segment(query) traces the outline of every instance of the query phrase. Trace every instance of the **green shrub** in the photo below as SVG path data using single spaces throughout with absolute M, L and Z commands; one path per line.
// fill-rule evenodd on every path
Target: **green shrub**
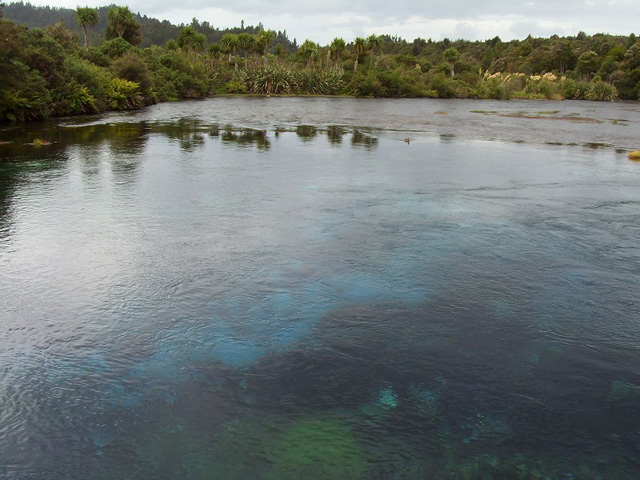
M 585 96 L 586 100 L 599 101 L 615 101 L 618 97 L 618 92 L 615 86 L 603 81 L 595 81 L 590 84 Z
M 110 40 L 105 41 L 100 47 L 100 53 L 111 59 L 119 57 L 123 55 L 134 48 L 131 44 L 122 38 L 117 37 Z
M 117 110 L 130 110 L 139 108 L 143 105 L 143 101 L 140 95 L 139 84 L 120 78 L 113 78 L 110 83 L 106 96 L 110 108 Z
M 84 59 L 98 66 L 103 67 L 108 67 L 111 60 L 108 56 L 104 54 L 100 48 L 96 47 L 91 47 L 87 49 L 80 49 L 77 53 L 79 58 Z
M 549 99 L 555 99 L 560 97 L 561 95 L 559 91 L 559 84 L 555 75 L 551 73 L 547 73 L 543 75 L 534 75 L 526 77 L 525 86 L 521 94 L 526 98 Z
M 361 69 L 356 71 L 347 78 L 349 78 L 349 82 L 346 88 L 348 94 L 360 97 L 369 97 L 382 96 L 383 92 L 383 87 L 381 83 L 371 71 L 370 71 L 365 74 Z
M 55 111 L 55 115 L 72 115 L 94 113 L 98 111 L 96 98 L 92 95 L 87 87 L 73 81 L 65 85 L 63 90 L 56 92 Z
M 138 54 L 130 50 L 120 57 L 115 59 L 111 63 L 110 68 L 114 76 L 128 80 L 139 84 L 142 93 L 146 95 L 152 87 L 153 83 L 149 70 L 146 64 Z
M 52 112 L 52 97 L 45 80 L 36 70 L 32 70 L 26 65 L 18 61 L 14 60 L 11 65 L 16 79 L 21 80 L 18 82 L 12 82 L 0 89 L 0 119 L 12 121 L 23 121 L 47 118 Z
M 298 87 L 295 74 L 290 70 L 283 68 L 266 67 L 253 72 L 247 82 L 247 90 L 252 93 L 263 94 L 289 94 L 293 91 L 297 91 Z
M 562 96 L 566 99 L 584 99 L 587 92 L 589 88 L 589 84 L 586 82 L 576 80 L 568 78 L 561 80 L 560 87 L 560 92 Z
M 467 98 L 473 96 L 473 91 L 469 85 L 448 76 L 440 72 L 430 76 L 428 84 L 428 88 L 437 92 L 438 98 Z
M 480 80 L 476 85 L 474 90 L 477 97 L 480 98 L 487 98 L 501 100 L 506 100 L 510 98 L 511 94 L 507 87 L 496 77 L 489 78 Z
M 214 81 L 215 75 L 208 71 L 200 59 L 187 59 L 184 53 L 177 51 L 164 51 L 158 47 L 144 50 L 145 62 L 149 68 L 154 86 L 154 91 L 160 101 L 167 100 L 177 100 L 183 98 L 203 98 L 208 94 Z
M 247 87 L 245 83 L 236 79 L 230 81 L 225 84 L 226 93 L 234 94 L 238 94 L 247 93 Z
M 328 95 L 338 93 L 342 87 L 341 71 L 337 69 L 322 70 L 310 69 L 306 69 L 296 72 L 295 79 L 298 89 L 298 93 Z
M 52 38 L 68 52 L 75 53 L 79 48 L 79 42 L 77 34 L 66 28 L 63 22 L 59 21 L 53 25 L 47 26 L 44 30 L 45 34 Z
M 103 110 L 107 108 L 105 97 L 107 91 L 111 80 L 113 76 L 109 70 L 100 67 L 85 59 L 76 57 L 68 57 L 65 62 L 65 67 L 68 71 L 71 78 L 79 84 L 87 88 L 89 92 L 96 100 L 96 106 L 99 110 Z

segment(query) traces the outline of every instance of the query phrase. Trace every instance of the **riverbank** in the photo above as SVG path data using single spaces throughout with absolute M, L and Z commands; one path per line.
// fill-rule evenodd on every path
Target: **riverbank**
M 394 53 L 391 44 L 377 51 L 351 52 L 346 46 L 341 54 L 305 56 L 308 52 L 301 46 L 298 52 L 280 56 L 269 53 L 265 55 L 243 50 L 242 55 L 222 55 L 214 48 L 203 50 L 168 42 L 164 47 L 137 48 L 122 38 L 108 39 L 96 47 L 81 48 L 73 34 L 60 23 L 41 30 L 17 26 L 10 21 L 0 20 L 0 38 L 7 38 L 0 48 L 4 61 L 0 69 L 0 122 L 18 123 L 47 118 L 125 110 L 134 110 L 157 103 L 190 99 L 200 99 L 222 94 L 303 95 L 324 95 L 340 97 L 401 98 L 532 99 L 637 100 L 640 79 L 623 73 L 634 66 L 635 51 L 640 51 L 640 42 L 628 48 L 629 55 L 614 65 L 618 74 L 583 74 L 579 63 L 572 72 L 563 68 L 542 74 L 517 72 L 518 68 L 535 72 L 531 67 L 517 63 L 501 65 L 496 59 L 487 67 L 477 57 L 479 53 L 456 43 L 460 56 L 455 62 L 444 62 L 439 45 L 425 46 L 419 54 Z M 611 42 L 623 42 L 624 38 L 612 37 Z M 512 50 L 504 46 L 504 55 Z M 584 40 L 581 48 L 588 48 Z

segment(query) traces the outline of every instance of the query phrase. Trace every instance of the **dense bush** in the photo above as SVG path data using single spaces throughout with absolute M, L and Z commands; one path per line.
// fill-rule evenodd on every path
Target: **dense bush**
M 564 99 L 584 99 L 587 92 L 589 88 L 589 84 L 587 82 L 566 78 L 561 81 L 560 86 L 560 91 Z
M 267 67 L 255 71 L 251 77 L 246 79 L 247 87 L 247 91 L 258 94 L 289 94 L 297 90 L 298 87 L 294 73 L 290 70 L 286 68 L 277 68 Z M 234 85 L 227 84 L 228 88 L 237 89 Z
M 612 85 L 603 81 L 595 81 L 590 84 L 588 89 L 585 95 L 585 99 L 595 101 L 615 101 L 618 97 L 618 92 L 616 88 Z
M 122 56 L 113 60 L 111 63 L 110 68 L 114 76 L 134 82 L 139 85 L 142 94 L 148 95 L 153 83 L 148 67 L 140 56 L 133 51 L 129 51 Z
M 106 94 L 107 100 L 111 109 L 118 110 L 131 110 L 139 108 L 143 105 L 143 100 L 140 94 L 139 84 L 120 78 L 113 78 L 109 84 Z
M 430 77 L 428 83 L 429 89 L 437 93 L 438 98 L 466 98 L 473 97 L 473 90 L 469 85 L 461 81 L 446 75 L 441 72 L 438 72 Z
M 309 41 L 298 52 L 262 45 L 259 50 L 232 48 L 224 42 L 206 45 L 206 37 L 194 35 L 185 26 L 178 39 L 167 40 L 164 47 L 154 46 L 139 50 L 124 38 L 115 37 L 93 47 L 82 48 L 76 35 L 59 22 L 44 29 L 20 27 L 5 19 L 0 20 L 0 121 L 24 121 L 59 115 L 83 114 L 111 109 L 133 109 L 155 102 L 204 97 L 213 94 L 291 94 L 350 95 L 362 97 L 396 97 L 574 99 L 611 101 L 618 98 L 637 99 L 640 92 L 640 44 L 635 37 L 585 36 L 579 40 L 571 37 L 502 42 L 498 37 L 486 42 L 447 42 L 415 41 L 411 44 L 389 37 L 371 47 L 359 47 L 356 55 L 355 43 L 323 47 Z M 141 33 L 134 29 L 133 37 Z
M 117 37 L 110 40 L 105 41 L 99 48 L 100 53 L 110 59 L 113 59 L 121 56 L 128 52 L 134 48 L 132 45 L 122 38 Z

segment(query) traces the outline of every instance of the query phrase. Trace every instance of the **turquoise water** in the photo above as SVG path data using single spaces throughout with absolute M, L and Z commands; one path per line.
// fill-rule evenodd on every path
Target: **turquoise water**
M 640 189 L 640 165 L 626 159 L 640 116 L 637 105 L 525 102 L 362 101 L 326 99 L 217 99 L 154 107 L 139 113 L 67 120 L 0 133 L 0 185 L 0 478 L 12 479 L 369 479 L 455 479 L 516 478 L 635 479 L 640 468 Z

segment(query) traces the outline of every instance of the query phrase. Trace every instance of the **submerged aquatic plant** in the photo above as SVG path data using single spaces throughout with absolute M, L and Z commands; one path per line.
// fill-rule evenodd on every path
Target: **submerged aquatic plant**
M 539 462 L 532 460 L 520 455 L 516 455 L 511 458 L 503 459 L 489 455 L 484 454 L 475 456 L 461 464 L 450 464 L 447 468 L 449 474 L 448 478 L 456 480 L 492 480 L 497 479 L 530 480 L 545 480 L 558 477 L 552 476 L 543 467 Z M 571 474 L 565 478 L 575 478 Z
M 273 466 L 265 478 L 272 480 L 295 480 L 305 478 L 317 480 L 353 480 L 366 478 L 366 461 L 363 450 L 348 427 L 336 420 L 328 419 L 306 419 L 295 424 L 286 430 L 276 442 L 266 447 L 266 454 Z
M 627 398 L 631 396 L 636 392 L 640 392 L 640 387 L 631 383 L 625 381 L 619 380 L 614 380 L 611 385 L 611 394 L 614 398 L 619 399 L 623 399 Z

